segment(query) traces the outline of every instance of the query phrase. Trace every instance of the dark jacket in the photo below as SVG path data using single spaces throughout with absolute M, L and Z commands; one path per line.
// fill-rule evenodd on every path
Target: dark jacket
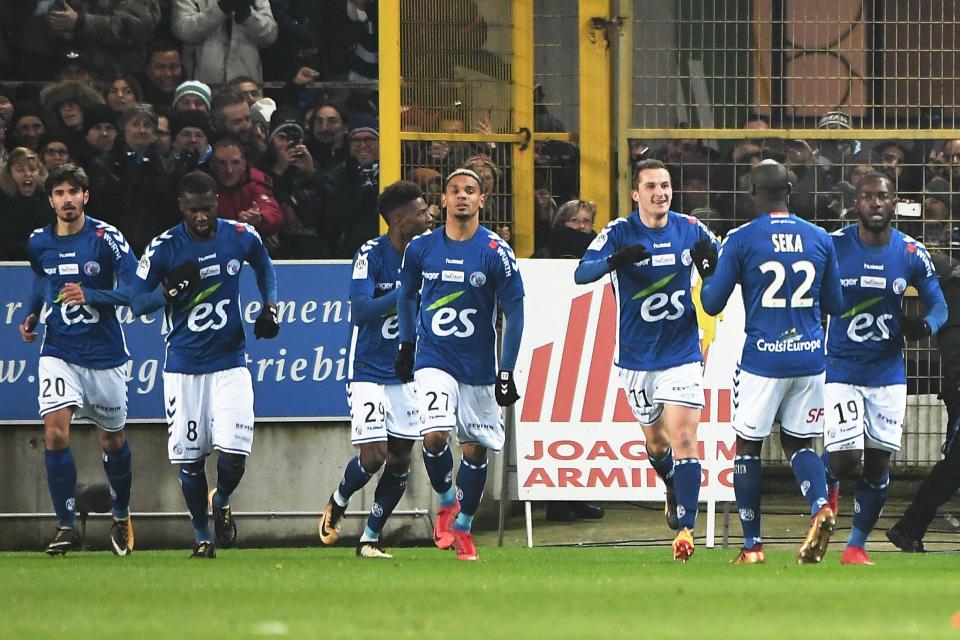
M 90 215 L 114 225 L 122 232 L 138 256 L 146 246 L 158 234 L 180 222 L 181 216 L 175 194 L 169 187 L 169 180 L 155 145 L 151 146 L 145 156 L 140 156 L 131 150 L 121 134 L 117 139 L 112 151 L 94 158 L 90 166 L 90 200 L 87 207 Z
M 377 201 L 379 193 L 379 166 L 361 167 L 351 155 L 344 164 L 336 167 L 327 174 L 329 181 L 327 187 L 330 191 L 330 203 L 329 212 L 335 225 L 337 237 L 336 248 L 336 258 L 352 259 L 356 251 L 363 243 L 379 234 L 379 218 L 377 208 Z
M 24 197 L 18 193 L 12 196 L 0 189 L 0 228 L 4 229 L 0 237 L 0 261 L 24 261 L 28 259 L 27 250 L 27 241 L 32 231 L 50 224 L 55 219 L 45 193 L 38 188 L 32 196 Z
M 596 237 L 597 233 L 592 230 L 588 233 L 564 226 L 559 225 L 552 228 L 550 234 L 547 246 L 537 251 L 533 256 L 537 258 L 582 258 L 592 240 Z

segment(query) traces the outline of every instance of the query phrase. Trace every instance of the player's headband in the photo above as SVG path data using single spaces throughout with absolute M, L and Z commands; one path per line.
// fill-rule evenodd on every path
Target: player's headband
M 448 175 L 444 183 L 444 190 L 445 190 L 450 181 L 455 177 L 459 175 L 464 175 L 472 178 L 477 181 L 478 185 L 482 185 L 481 179 L 477 173 L 469 169 L 464 168 L 460 168 L 455 170 Z

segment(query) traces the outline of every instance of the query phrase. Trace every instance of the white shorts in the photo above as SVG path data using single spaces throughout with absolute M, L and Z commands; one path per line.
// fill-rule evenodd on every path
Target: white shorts
M 114 432 L 123 429 L 127 416 L 127 378 L 128 364 L 108 369 L 92 369 L 69 363 L 59 358 L 44 356 L 39 359 L 39 412 L 41 417 L 56 410 L 72 406 L 78 407 L 73 417 L 88 419 L 104 430 Z
M 829 451 L 876 449 L 893 452 L 899 452 L 905 414 L 907 387 L 903 384 L 869 387 L 839 383 L 827 383 L 824 388 L 825 412 L 824 446 Z
M 642 426 L 651 426 L 661 417 L 664 403 L 700 409 L 704 406 L 704 395 L 702 383 L 703 365 L 697 361 L 662 370 L 642 371 L 619 368 L 619 375 L 633 414 Z
M 416 394 L 419 411 L 421 434 L 440 431 L 450 431 L 455 425 L 459 444 L 477 444 L 493 451 L 501 451 L 505 440 L 505 434 L 500 409 L 495 400 L 494 385 L 471 385 L 459 383 L 447 372 L 432 367 L 415 371 Z
M 351 442 L 354 446 L 370 442 L 386 442 L 388 435 L 397 438 L 415 440 L 420 438 L 420 425 L 416 401 L 415 385 L 412 383 L 387 385 L 363 381 L 356 381 L 347 384 L 347 396 L 351 414 Z
M 246 367 L 237 367 L 226 370 L 203 374 L 163 373 L 166 417 L 168 425 L 168 453 L 170 461 L 175 464 L 188 463 L 203 459 L 215 449 L 228 453 L 250 455 L 254 434 L 254 400 L 251 376 Z
M 734 378 L 734 399 L 735 405 L 733 428 L 738 435 L 746 440 L 759 441 L 769 436 L 774 422 L 780 423 L 781 432 L 799 438 L 813 438 L 823 434 L 823 390 L 825 374 L 785 378 L 770 378 L 757 375 L 741 370 L 738 365 Z

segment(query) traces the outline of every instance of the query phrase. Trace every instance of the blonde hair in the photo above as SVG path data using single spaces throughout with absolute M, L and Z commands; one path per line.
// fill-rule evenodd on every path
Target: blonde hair
M 554 217 L 552 226 L 559 226 L 574 218 L 581 209 L 588 211 L 592 220 L 596 218 L 597 208 L 595 203 L 591 201 L 577 200 L 571 200 L 561 205 Z
M 12 176 L 12 169 L 14 164 L 25 164 L 29 166 L 32 162 L 39 173 L 38 189 L 42 190 L 44 181 L 47 175 L 47 171 L 44 165 L 40 161 L 38 154 L 34 151 L 26 147 L 17 147 L 10 152 L 3 170 L 0 174 L 0 187 L 7 195 L 14 196 L 17 194 L 17 188 Z

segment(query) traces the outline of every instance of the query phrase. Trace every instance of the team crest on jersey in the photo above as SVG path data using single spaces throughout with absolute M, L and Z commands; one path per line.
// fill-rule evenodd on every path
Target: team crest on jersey
M 690 266 L 693 262 L 690 251 L 689 249 L 684 249 L 681 254 L 681 261 L 684 266 Z
M 148 255 L 144 255 L 140 260 L 137 269 L 136 273 L 138 277 L 145 280 L 149 272 L 151 263 Z
M 228 275 L 236 275 L 241 270 L 241 265 L 239 261 L 235 259 L 231 259 L 227 264 L 226 268 Z
M 483 286 L 486 282 L 486 275 L 479 271 L 477 271 L 470 274 L 469 279 L 470 284 L 475 287 L 479 288 Z
M 906 290 L 907 284 L 906 280 L 903 278 L 898 278 L 894 280 L 894 281 L 892 286 L 894 293 L 898 295 L 903 293 Z
M 99 274 L 101 270 L 100 265 L 95 261 L 89 261 L 84 264 L 83 270 L 85 274 L 89 276 L 95 276 Z
M 183 446 L 180 444 L 176 444 L 174 447 L 174 452 L 177 456 L 182 455 L 183 451 Z

